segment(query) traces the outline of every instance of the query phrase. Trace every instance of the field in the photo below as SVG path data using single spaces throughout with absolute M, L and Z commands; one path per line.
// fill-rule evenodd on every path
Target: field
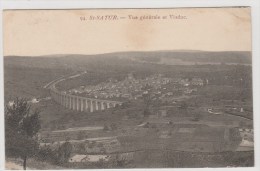
M 43 88 L 44 85 L 53 80 L 60 77 L 61 76 L 70 73 L 71 71 L 64 70 L 60 69 L 53 69 L 53 70 L 38 68 L 28 68 L 12 66 L 5 66 L 4 73 L 4 79 L 5 85 L 4 89 L 5 95 L 5 101 L 8 101 L 17 97 L 21 97 L 29 99 L 34 98 L 32 97 L 39 98 L 49 96 L 49 90 Z
M 156 150 L 151 150 L 147 151 L 144 151 L 136 153 L 135 160 L 133 163 L 136 163 L 135 168 L 163 168 L 167 167 L 180 168 L 202 168 L 210 166 L 214 168 L 221 167 L 235 167 L 239 165 L 244 166 L 250 166 L 254 165 L 252 158 L 254 158 L 254 153 L 250 152 L 242 153 L 238 152 L 208 153 L 199 153 L 181 152 L 177 152 L 161 150 L 160 151 Z

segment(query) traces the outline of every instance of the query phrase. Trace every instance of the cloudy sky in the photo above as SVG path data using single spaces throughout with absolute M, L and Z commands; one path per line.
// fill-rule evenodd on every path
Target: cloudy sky
M 82 10 L 10 10 L 4 11 L 4 21 L 3 26 L 4 30 L 4 55 L 34 56 L 54 54 L 95 54 L 122 51 L 180 50 L 230 51 L 251 51 L 251 17 L 250 8 L 188 8 L 184 9 L 124 9 Z M 106 15 L 116 15 L 119 20 L 89 20 L 89 16 L 104 16 Z M 139 20 L 143 16 L 160 16 L 161 19 L 151 19 Z M 185 16 L 184 19 L 171 19 L 170 15 L 179 16 L 177 15 Z M 129 19 L 129 15 L 136 16 L 139 19 Z M 84 16 L 86 20 L 81 21 Z M 162 19 L 163 16 L 168 18 Z

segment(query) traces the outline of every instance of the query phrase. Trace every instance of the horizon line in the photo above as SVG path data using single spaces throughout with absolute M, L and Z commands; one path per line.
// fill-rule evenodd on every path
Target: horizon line
M 83 55 L 87 56 L 94 55 L 102 55 L 106 54 L 121 53 L 141 52 L 173 52 L 251 52 L 252 54 L 252 50 L 226 50 L 220 51 L 202 50 L 192 50 L 181 49 L 177 50 L 157 50 L 145 51 L 147 50 L 142 51 L 138 50 L 134 51 L 117 51 L 102 53 L 85 54 L 81 53 L 56 53 L 52 54 L 38 55 L 3 55 L 3 57 L 42 57 L 55 56 L 62 55 L 60 56 L 71 55 Z

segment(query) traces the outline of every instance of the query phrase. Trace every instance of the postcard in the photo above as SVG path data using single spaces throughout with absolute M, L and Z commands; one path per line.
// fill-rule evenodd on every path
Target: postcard
M 254 167 L 254 145 L 252 69 L 251 7 L 224 7 L 222 8 L 183 8 L 151 9 L 93 9 L 47 10 L 4 10 L 3 15 L 4 77 L 5 165 L 6 169 L 34 169 L 38 170 L 59 169 L 101 169 L 134 168 L 199 168 Z

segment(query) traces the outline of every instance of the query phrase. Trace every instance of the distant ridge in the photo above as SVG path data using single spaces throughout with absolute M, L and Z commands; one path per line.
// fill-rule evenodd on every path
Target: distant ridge
M 76 56 L 94 56 L 103 55 L 116 54 L 120 54 L 137 53 L 181 53 L 179 52 L 184 53 L 248 53 L 252 54 L 251 53 L 250 51 L 210 51 L 196 50 L 192 50 L 181 49 L 177 50 L 166 50 L 148 51 L 124 51 L 112 52 L 96 54 L 51 54 L 47 55 L 31 56 L 25 56 L 13 55 L 3 56 L 6 57 L 59 57 Z
M 60 67 L 81 66 L 88 65 L 92 63 L 96 65 L 101 64 L 111 64 L 115 63 L 119 64 L 124 61 L 127 66 L 126 59 L 129 63 L 129 61 L 139 63 L 152 63 L 156 64 L 177 65 L 183 65 L 206 64 L 218 64 L 222 63 L 231 64 L 236 64 L 251 65 L 252 63 L 251 52 L 247 51 L 234 51 L 214 52 L 208 51 L 186 50 L 164 50 L 162 51 L 141 51 L 121 52 L 117 52 L 101 54 L 92 55 L 76 54 L 59 54 L 39 56 L 35 57 L 31 56 L 4 56 L 4 62 L 5 66 L 13 66 L 34 67 L 47 68 Z

